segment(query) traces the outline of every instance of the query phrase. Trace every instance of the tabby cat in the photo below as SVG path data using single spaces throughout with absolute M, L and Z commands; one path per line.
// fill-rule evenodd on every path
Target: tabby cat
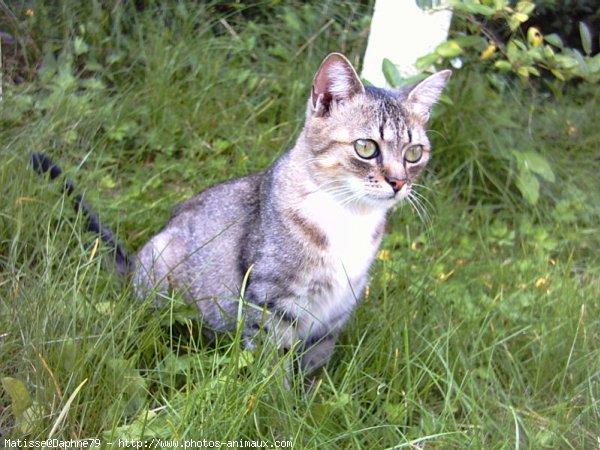
M 430 111 L 452 73 L 447 70 L 435 73 L 412 88 L 391 91 L 362 84 L 349 61 L 340 53 L 333 53 L 325 58 L 314 78 L 306 112 L 305 124 L 294 146 L 265 171 L 216 185 L 175 207 L 167 225 L 142 248 L 136 259 L 133 278 L 137 293 L 142 298 L 175 290 L 197 305 L 204 326 L 216 334 L 232 330 L 242 316 L 245 344 L 251 349 L 259 336 L 266 336 L 282 349 L 301 349 L 301 367 L 308 373 L 328 362 L 337 338 L 364 291 L 370 268 L 382 239 L 388 212 L 402 200 L 410 196 L 414 181 L 424 169 L 430 157 L 430 145 L 425 131 Z

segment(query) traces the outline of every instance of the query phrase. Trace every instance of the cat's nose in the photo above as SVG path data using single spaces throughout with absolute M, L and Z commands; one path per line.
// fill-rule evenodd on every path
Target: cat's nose
M 390 177 L 386 176 L 385 179 L 387 183 L 391 186 L 395 193 L 396 193 L 406 184 L 406 180 L 394 177 Z

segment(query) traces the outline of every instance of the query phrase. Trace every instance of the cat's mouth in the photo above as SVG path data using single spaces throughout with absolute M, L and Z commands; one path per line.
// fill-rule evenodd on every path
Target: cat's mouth
M 342 182 L 321 186 L 319 190 L 332 196 L 336 202 L 343 206 L 375 208 L 390 208 L 410 195 L 411 188 L 411 184 L 410 180 L 404 180 L 395 187 L 388 182 L 376 181 L 371 179 L 366 182 L 356 182 L 359 180 L 351 180 L 347 179 Z
M 398 190 L 391 189 L 375 189 L 371 187 L 367 187 L 365 194 L 362 199 L 366 205 L 374 206 L 380 208 L 382 207 L 386 209 L 395 205 L 409 196 L 410 192 L 410 185 L 407 183 Z
M 411 183 L 407 181 L 401 189 L 395 192 L 394 191 L 393 197 L 398 201 L 402 200 L 408 197 L 410 193 L 411 189 Z
M 409 181 L 404 181 L 402 185 L 395 188 L 391 186 L 388 188 L 383 189 L 381 188 L 376 190 L 368 188 L 369 196 L 377 200 L 392 201 L 399 201 L 405 198 L 409 195 L 411 189 L 411 185 Z

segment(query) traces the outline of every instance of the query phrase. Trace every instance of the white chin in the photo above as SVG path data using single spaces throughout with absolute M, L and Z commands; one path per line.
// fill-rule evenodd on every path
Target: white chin
M 405 199 L 409 196 L 410 190 L 411 189 L 404 185 L 400 191 L 396 193 L 395 197 L 394 197 L 396 201 L 400 201 Z
M 407 194 L 403 194 L 401 191 L 396 194 L 392 192 L 387 195 L 382 195 L 379 193 L 375 196 L 376 195 L 365 197 L 369 199 L 368 203 L 373 206 L 377 208 L 381 208 L 388 209 L 394 206 L 407 196 Z
M 383 200 L 389 200 L 393 202 L 397 202 L 403 200 L 409 196 L 410 191 L 410 187 L 405 185 L 397 192 L 391 191 L 384 193 L 379 193 L 380 197 L 379 198 Z

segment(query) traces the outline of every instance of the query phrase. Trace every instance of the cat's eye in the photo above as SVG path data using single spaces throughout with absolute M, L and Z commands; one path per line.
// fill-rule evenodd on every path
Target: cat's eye
M 405 161 L 409 162 L 410 163 L 414 163 L 418 162 L 421 158 L 423 153 L 423 147 L 420 145 L 412 145 L 406 149 L 404 156 Z
M 359 139 L 353 142 L 354 148 L 356 152 L 361 158 L 366 159 L 370 159 L 374 158 L 379 155 L 379 148 L 376 142 L 372 140 L 368 139 Z

